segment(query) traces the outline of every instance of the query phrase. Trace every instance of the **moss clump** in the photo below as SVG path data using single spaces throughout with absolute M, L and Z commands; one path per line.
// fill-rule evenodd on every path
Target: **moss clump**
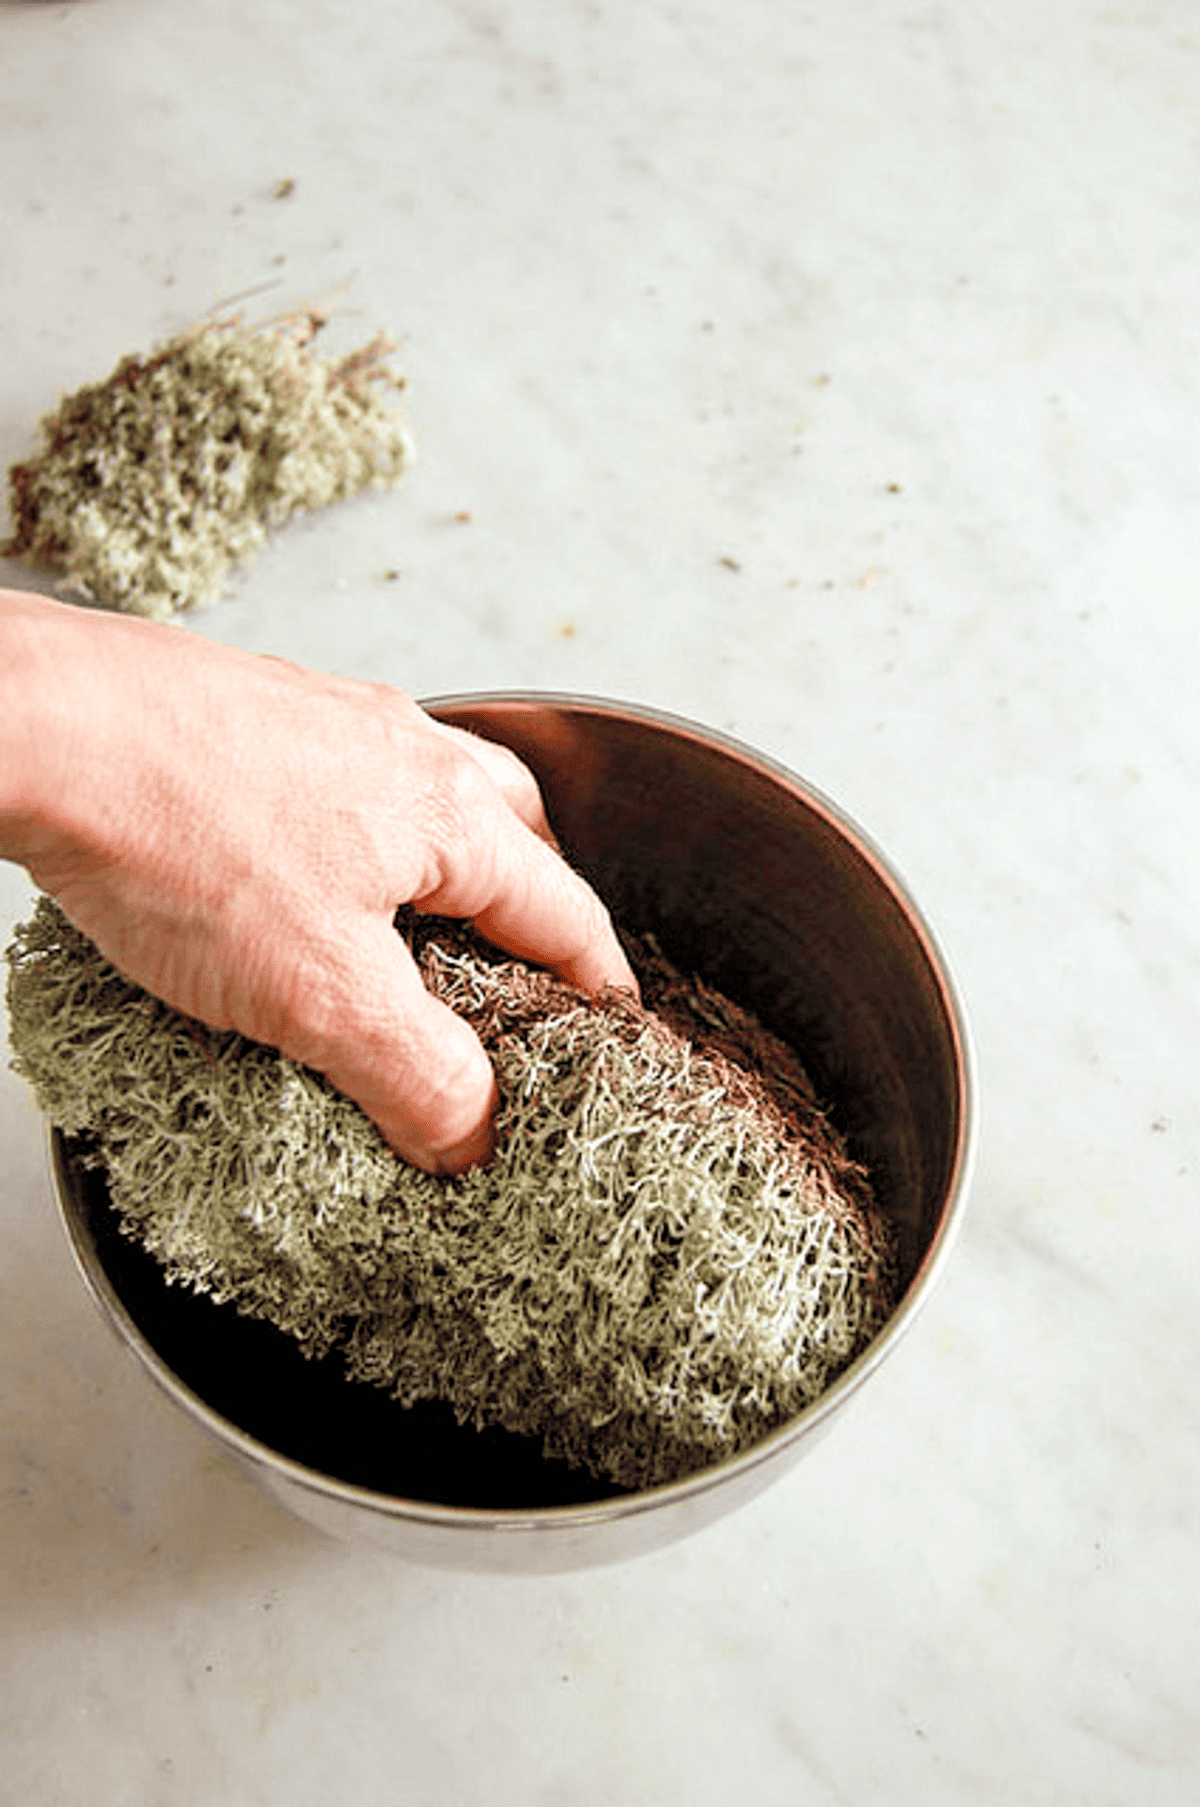
M 434 1179 L 395 1159 L 364 1115 L 317 1076 L 257 1044 L 191 1024 L 124 980 L 45 898 L 9 948 L 8 1003 L 16 1070 L 32 1082 L 43 1110 L 103 1168 L 122 1228 L 156 1255 L 171 1279 L 278 1325 L 313 1355 L 340 1349 L 349 1375 L 387 1388 L 398 1400 L 448 1399 L 461 1420 L 537 1436 L 546 1451 L 632 1489 L 664 1482 L 744 1449 L 815 1399 L 881 1328 L 891 1309 L 892 1242 L 863 1175 L 828 1124 L 794 1055 L 727 1000 L 673 973 L 650 944 L 632 948 L 649 1009 L 618 995 L 593 1003 L 549 975 L 494 955 L 459 926 L 411 918 L 404 926 L 429 986 L 475 1025 L 495 1061 L 503 1097 L 496 1154 L 488 1166 L 457 1179 Z
M 43 420 L 44 450 L 8 471 L 14 533 L 0 551 L 62 571 L 77 593 L 107 606 L 162 619 L 220 594 L 231 567 L 294 513 L 396 481 L 410 462 L 410 443 L 396 416 L 379 397 L 380 386 L 402 387 L 385 362 L 392 348 L 383 336 L 334 363 L 313 357 L 311 343 L 328 316 L 313 310 L 259 331 L 246 330 L 237 320 L 216 321 L 175 338 L 149 358 L 125 357 L 105 381 L 79 389 Z

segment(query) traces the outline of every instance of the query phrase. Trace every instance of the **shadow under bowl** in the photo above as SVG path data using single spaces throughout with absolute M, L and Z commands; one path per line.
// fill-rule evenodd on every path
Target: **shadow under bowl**
M 519 1573 L 552 1572 L 622 1560 L 684 1537 L 746 1502 L 789 1468 L 846 1407 L 907 1329 L 943 1265 L 966 1200 L 974 1143 L 973 1073 L 968 1031 L 953 980 L 925 922 L 885 858 L 839 809 L 782 766 L 709 729 L 647 709 L 596 699 L 533 692 L 441 698 L 425 705 L 436 717 L 513 748 L 537 776 L 559 843 L 628 930 L 654 932 L 670 960 L 738 1001 L 795 1048 L 898 1233 L 901 1273 L 899 1305 L 879 1335 L 818 1401 L 745 1453 L 659 1488 L 628 1494 L 542 1456 L 537 1443 L 497 1430 L 474 1432 L 437 1404 L 403 1409 L 374 1388 L 346 1381 L 336 1357 L 310 1362 L 284 1334 L 166 1283 L 156 1262 L 117 1231 L 102 1172 L 84 1167 L 77 1149 L 55 1131 L 52 1154 L 60 1203 L 79 1265 L 106 1318 L 174 1403 L 240 1459 L 283 1504 L 326 1532 L 438 1566 Z

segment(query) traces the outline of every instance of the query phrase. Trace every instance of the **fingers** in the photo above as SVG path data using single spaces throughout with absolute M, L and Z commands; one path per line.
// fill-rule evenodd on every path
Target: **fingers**
M 426 991 L 410 954 L 389 922 L 366 917 L 354 946 L 347 949 L 322 1045 L 285 1050 L 319 1070 L 368 1114 L 396 1154 L 433 1174 L 456 1174 L 491 1157 L 499 1096 L 488 1056 L 469 1024 Z M 454 841 L 467 877 L 456 890 L 453 878 L 419 906 L 440 913 L 473 917 L 480 934 L 515 956 L 549 968 L 593 996 L 611 985 L 637 995 L 638 987 L 603 905 L 588 885 L 497 796 L 489 819 L 490 833 Z M 491 841 L 493 884 L 477 895 L 478 876 L 490 864 L 481 852 Z
M 604 906 L 586 881 L 561 859 L 536 779 L 521 759 L 507 747 L 418 711 L 423 725 L 458 757 L 443 761 L 429 818 L 435 825 L 436 875 L 420 895 L 406 897 L 423 911 L 471 919 L 486 938 L 515 957 L 545 966 L 592 996 L 610 987 L 639 995 L 639 987 Z
M 287 1054 L 317 1069 L 367 1113 L 396 1154 L 432 1174 L 457 1174 L 490 1158 L 494 1145 L 493 1122 L 499 1095 L 487 1053 L 468 1024 L 426 991 L 408 951 L 389 923 L 366 922 L 355 944 L 344 949 L 343 974 L 321 1014 L 324 1024 L 304 1026 L 297 1020 L 280 1042 Z
M 487 834 L 450 836 L 443 848 L 443 875 L 436 888 L 413 902 L 423 911 L 470 919 L 485 938 L 517 958 L 547 967 L 592 996 L 611 986 L 638 995 L 637 982 L 614 931 L 609 914 L 594 891 L 553 849 L 505 810 L 487 819 Z
M 609 915 L 595 892 L 555 851 L 528 835 L 517 856 L 505 865 L 497 891 L 485 908 L 474 915 L 477 928 L 494 944 L 524 959 L 549 967 L 570 983 L 594 996 L 610 986 L 638 994 L 636 980 L 618 940 Z
M 508 748 L 430 717 L 431 728 L 460 751 L 465 752 L 481 767 L 515 815 L 528 829 L 550 845 L 557 845 L 547 819 L 541 795 L 535 778 L 523 761 Z
M 585 880 L 561 858 L 547 826 L 536 784 L 527 768 L 506 749 L 435 723 L 442 739 L 460 755 L 443 762 L 426 829 L 435 855 L 426 884 L 408 900 L 422 911 L 470 919 L 488 940 L 517 958 L 545 966 L 592 996 L 611 986 L 638 995 L 637 983 L 602 902 Z

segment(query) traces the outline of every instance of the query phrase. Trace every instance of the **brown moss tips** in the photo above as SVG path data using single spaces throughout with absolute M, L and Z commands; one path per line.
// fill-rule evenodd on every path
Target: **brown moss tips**
M 7 952 L 13 1065 L 31 1082 L 46 1113 L 103 1167 L 119 1222 L 157 1257 L 169 1278 L 273 1323 L 313 1355 L 338 1349 L 350 1377 L 380 1385 L 400 1401 L 448 1400 L 461 1421 L 536 1436 L 546 1451 L 631 1490 L 666 1482 L 745 1449 L 818 1398 L 882 1327 L 892 1309 L 893 1238 L 866 1181 L 825 1117 L 794 1054 L 729 1001 L 672 971 L 651 942 L 630 942 L 648 1009 L 620 995 L 592 1002 L 549 975 L 496 955 L 458 925 L 409 918 L 405 925 L 428 987 L 471 1020 L 491 1053 L 502 1093 L 497 1152 L 488 1166 L 456 1179 L 434 1179 L 393 1158 L 366 1117 L 317 1076 L 240 1037 L 198 1029 L 128 984 L 44 898 Z
M 43 450 L 8 472 L 14 533 L 0 551 L 61 572 L 78 595 L 107 606 L 162 619 L 219 595 L 231 568 L 293 514 L 397 480 L 411 461 L 410 439 L 379 390 L 404 386 L 386 364 L 393 347 L 383 335 L 334 362 L 314 357 L 311 344 L 330 316 L 317 308 L 253 330 L 235 318 L 215 319 L 172 340 L 148 358 L 126 356 L 105 380 L 76 390 L 42 421 Z

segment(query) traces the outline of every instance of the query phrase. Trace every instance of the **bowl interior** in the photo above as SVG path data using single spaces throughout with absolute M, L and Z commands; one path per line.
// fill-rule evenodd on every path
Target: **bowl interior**
M 597 887 L 619 923 L 656 934 L 669 958 L 743 1004 L 795 1048 L 899 1230 L 903 1284 L 910 1287 L 936 1238 L 962 1156 L 967 1127 L 966 1050 L 949 984 L 920 916 L 878 851 L 828 800 L 758 755 L 686 723 L 613 713 L 601 706 L 499 698 L 444 706 L 445 718 L 513 747 L 539 777 L 562 848 Z
M 878 853 L 827 802 L 771 763 L 686 723 L 584 699 L 500 697 L 447 699 L 430 707 L 440 717 L 513 747 L 537 775 L 564 850 L 598 887 L 619 923 L 656 934 L 669 957 L 748 1007 L 796 1048 L 895 1224 L 900 1239 L 904 1312 L 912 1304 L 948 1232 L 962 1177 L 968 1130 L 967 1057 L 957 1008 L 926 930 Z M 59 1141 L 59 1186 L 83 1264 L 179 1382 L 239 1430 L 319 1475 L 395 1498 L 489 1511 L 530 1511 L 612 1499 L 618 1490 L 541 1457 L 537 1445 L 497 1430 L 480 1433 L 457 1425 L 450 1410 L 432 1405 L 403 1410 L 374 1389 L 343 1381 L 338 1360 L 306 1361 L 283 1334 L 165 1284 L 158 1264 L 115 1231 L 101 1173 L 89 1170 Z

